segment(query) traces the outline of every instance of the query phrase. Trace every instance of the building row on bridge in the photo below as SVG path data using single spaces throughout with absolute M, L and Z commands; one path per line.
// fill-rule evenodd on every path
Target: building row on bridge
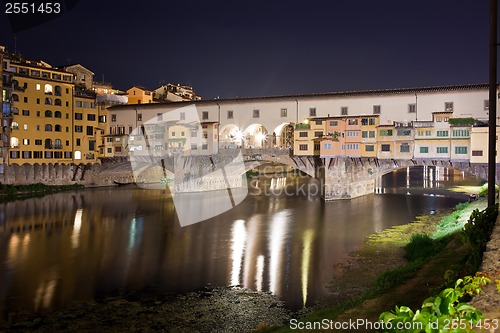
M 432 112 L 432 119 L 426 121 L 394 122 L 390 124 L 380 124 L 379 117 L 375 115 L 342 116 L 309 118 L 295 126 L 293 154 L 297 156 L 342 157 L 376 157 L 382 159 L 424 159 L 462 161 L 474 163 L 487 163 L 488 149 L 488 129 L 487 124 L 471 117 L 463 118 L 453 118 L 453 111 Z M 497 126 L 497 138 L 500 131 Z

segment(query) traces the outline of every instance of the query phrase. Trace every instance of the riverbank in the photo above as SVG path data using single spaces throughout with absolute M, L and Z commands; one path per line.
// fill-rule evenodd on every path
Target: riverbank
M 144 290 L 91 301 L 74 303 L 62 310 L 49 312 L 35 317 L 21 313 L 9 316 L 10 324 L 0 324 L 0 331 L 13 332 L 150 332 L 166 331 L 171 332 L 225 332 L 229 333 L 240 332 L 249 332 L 262 329 L 272 325 L 283 325 L 291 315 L 282 303 L 269 293 L 259 292 L 237 288 L 207 288 L 203 290 L 182 295 L 165 294 L 159 291 L 153 286 Z
M 435 255 L 424 262 L 420 261 L 407 263 L 404 248 L 413 235 L 420 234 L 432 235 L 437 238 L 450 234 L 464 226 L 473 210 L 486 208 L 487 204 L 484 199 L 468 204 L 461 204 L 458 209 L 431 215 L 418 217 L 415 222 L 391 228 L 370 236 L 364 246 L 353 253 L 348 263 L 339 267 L 328 289 L 332 295 L 322 301 L 321 305 L 309 310 L 307 314 L 298 319 L 302 322 L 320 322 L 325 319 L 340 323 L 358 319 L 375 323 L 382 312 L 392 310 L 397 303 L 412 307 L 420 306 L 422 301 L 444 285 L 446 278 L 450 279 L 470 273 L 464 260 L 469 250 L 461 241 L 460 235 L 456 234 L 443 241 L 446 245 Z M 294 332 L 289 326 L 271 328 L 268 332 Z M 355 330 L 343 329 L 338 332 L 373 332 L 373 330 Z
M 0 202 L 32 197 L 54 193 L 65 191 L 76 190 L 84 188 L 84 186 L 79 184 L 65 185 L 48 185 L 40 183 L 28 185 L 10 185 L 0 184 Z

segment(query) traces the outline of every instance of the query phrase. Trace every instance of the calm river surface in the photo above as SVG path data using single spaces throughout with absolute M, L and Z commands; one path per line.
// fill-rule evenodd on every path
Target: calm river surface
M 124 290 L 136 290 L 154 284 L 167 292 L 186 292 L 200 289 L 207 285 L 222 286 L 240 285 L 246 288 L 271 292 L 284 301 L 289 309 L 298 309 L 314 303 L 326 293 L 325 287 L 332 277 L 335 265 L 345 261 L 349 252 L 356 249 L 368 235 L 392 226 L 410 222 L 418 215 L 453 207 L 459 202 L 467 201 L 467 195 L 449 193 L 444 188 L 458 184 L 477 184 L 478 180 L 457 175 L 450 179 L 442 168 L 439 172 L 430 169 L 424 174 L 422 168 L 412 168 L 384 176 L 377 184 L 380 193 L 351 200 L 324 202 L 317 196 L 309 195 L 297 190 L 304 183 L 306 187 L 316 181 L 295 176 L 280 178 L 276 176 L 260 177 L 246 199 L 232 210 L 204 222 L 184 227 L 179 226 L 172 201 L 166 191 L 141 189 L 137 187 L 99 188 L 61 193 L 0 204 L 0 314 L 4 320 L 9 313 L 22 310 L 39 311 L 62 307 L 74 300 L 91 299 Z

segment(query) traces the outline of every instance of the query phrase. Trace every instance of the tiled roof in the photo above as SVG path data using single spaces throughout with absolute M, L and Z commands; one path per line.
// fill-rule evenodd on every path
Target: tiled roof
M 219 99 L 208 99 L 193 101 L 186 101 L 146 104 L 138 104 L 133 106 L 140 106 L 141 108 L 147 106 L 157 108 L 163 104 L 167 104 L 170 106 L 174 104 L 181 106 L 193 104 L 201 105 L 206 104 L 217 104 L 267 100 L 286 100 L 320 98 L 345 97 L 362 96 L 373 96 L 422 93 L 441 92 L 480 90 L 484 90 L 489 88 L 489 84 L 466 84 L 462 85 L 436 86 L 427 87 L 407 88 L 372 90 L 320 93 L 289 95 L 266 96 L 250 97 L 237 98 Z M 115 106 L 111 109 L 129 109 L 133 104 L 126 105 Z

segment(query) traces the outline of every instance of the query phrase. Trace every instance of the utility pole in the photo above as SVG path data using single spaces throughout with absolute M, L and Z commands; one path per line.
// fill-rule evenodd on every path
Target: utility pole
M 495 202 L 496 155 L 496 124 L 497 102 L 497 0 L 490 0 L 490 48 L 489 61 L 490 69 L 489 78 L 489 113 L 488 158 L 488 206 L 493 206 Z

